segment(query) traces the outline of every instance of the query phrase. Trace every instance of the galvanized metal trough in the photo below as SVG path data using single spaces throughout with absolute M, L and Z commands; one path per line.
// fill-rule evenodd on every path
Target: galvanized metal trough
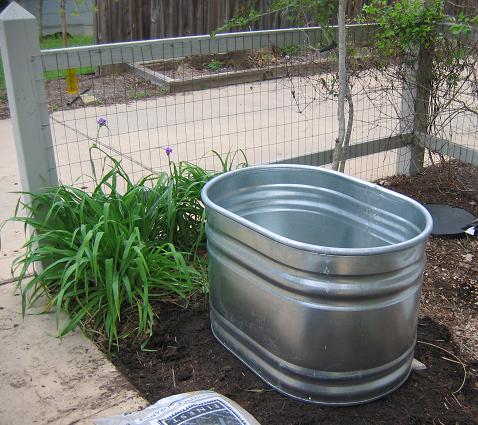
M 426 210 L 417 202 L 376 185 L 328 170 L 305 166 L 271 165 L 246 168 L 226 173 L 210 181 L 203 190 L 202 197 L 206 207 L 209 265 L 211 321 L 213 333 L 220 342 L 261 378 L 277 390 L 297 399 L 328 405 L 347 405 L 368 402 L 393 391 L 405 381 L 410 373 L 416 338 L 417 316 L 425 258 L 425 244 L 432 227 L 432 219 Z

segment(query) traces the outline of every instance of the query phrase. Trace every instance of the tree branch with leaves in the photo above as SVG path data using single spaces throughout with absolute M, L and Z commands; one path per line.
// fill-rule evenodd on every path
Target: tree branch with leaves
M 238 14 L 228 21 L 215 32 L 229 31 L 235 28 L 246 28 L 250 29 L 252 24 L 258 21 L 264 16 L 270 14 L 279 14 L 289 20 L 292 26 L 308 27 L 316 24 L 323 28 L 325 39 L 331 44 L 331 37 L 329 33 L 330 24 L 337 16 L 338 28 L 338 122 L 339 131 L 335 143 L 333 158 L 333 169 L 343 172 L 345 168 L 345 164 L 350 143 L 354 114 L 353 102 L 346 67 L 347 57 L 345 16 L 348 3 L 348 0 L 341 0 L 337 3 L 326 0 L 273 0 L 269 9 L 262 11 L 256 10 L 256 2 L 251 0 L 242 8 Z M 346 102 L 348 107 L 348 119 L 345 118 L 345 109 Z M 296 100 L 296 92 L 292 90 L 292 96 Z M 311 50 L 317 50 L 311 45 Z M 332 43 L 332 48 L 336 45 Z

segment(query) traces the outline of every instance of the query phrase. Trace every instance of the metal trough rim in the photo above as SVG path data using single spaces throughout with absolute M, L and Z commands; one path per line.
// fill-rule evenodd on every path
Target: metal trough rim
M 219 212 L 227 218 L 236 222 L 259 233 L 269 239 L 286 246 L 313 253 L 324 255 L 351 256 L 365 256 L 391 253 L 409 248 L 425 241 L 431 232 L 433 224 L 431 216 L 426 209 L 418 202 L 401 194 L 372 183 L 341 173 L 328 169 L 305 165 L 283 164 L 278 165 L 272 164 L 267 165 L 258 165 L 235 170 L 224 173 L 214 178 L 205 185 L 202 191 L 202 199 L 206 207 L 210 208 Z M 270 170 L 271 168 L 278 169 L 294 169 L 313 170 L 338 176 L 343 179 L 366 186 L 390 196 L 394 196 L 412 204 L 416 208 L 424 215 L 426 222 L 425 228 L 416 236 L 405 241 L 384 246 L 365 248 L 346 248 L 330 247 L 305 243 L 301 242 L 281 236 L 262 227 L 218 205 L 209 198 L 208 192 L 212 186 L 234 174 L 249 173 L 253 170 L 258 172 Z

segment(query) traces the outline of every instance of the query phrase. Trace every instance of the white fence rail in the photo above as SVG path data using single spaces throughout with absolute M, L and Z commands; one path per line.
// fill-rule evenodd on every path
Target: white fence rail
M 322 27 L 311 27 L 309 28 L 295 28 L 232 33 L 218 34 L 216 36 L 204 35 L 153 40 L 74 47 L 66 49 L 54 49 L 42 51 L 43 66 L 46 71 L 86 66 L 98 66 L 145 61 L 173 59 L 187 56 L 215 54 L 246 50 L 250 50 L 270 47 L 272 45 L 277 47 L 316 44 L 323 42 L 325 37 Z M 349 31 L 353 31 L 356 39 L 365 38 L 367 33 L 362 30 L 373 25 L 363 24 L 349 25 Z M 336 28 L 332 26 L 330 33 L 335 32 Z

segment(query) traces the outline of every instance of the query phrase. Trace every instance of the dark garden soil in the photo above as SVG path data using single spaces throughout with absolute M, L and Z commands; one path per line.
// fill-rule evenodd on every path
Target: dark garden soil
M 478 239 L 444 239 L 432 237 L 427 246 L 428 261 L 425 274 L 415 357 L 427 366 L 426 370 L 413 372 L 402 388 L 380 400 L 362 406 L 337 408 L 321 407 L 292 400 L 272 390 L 216 342 L 211 332 L 206 298 L 201 297 L 191 300 L 187 309 L 171 303 L 156 303 L 158 318 L 154 336 L 149 346 L 152 352 L 141 351 L 139 343 L 132 340 L 124 340 L 119 351 L 112 360 L 144 396 L 151 402 L 173 394 L 202 389 L 213 389 L 236 401 L 251 413 L 262 425 L 326 424 L 478 424 L 478 319 Z M 396 177 L 384 180 L 379 183 L 423 202 L 443 202 L 466 208 L 477 214 L 478 169 L 453 162 L 444 166 L 429 167 L 423 175 L 412 177 Z
M 6 92 L 6 90 L 0 88 L 0 119 L 5 119 L 10 117 L 10 113 L 8 104 L 8 100 Z
M 64 78 L 55 79 L 46 81 L 45 86 L 48 101 L 49 111 L 54 112 L 62 110 L 76 109 L 88 106 L 102 106 L 114 104 L 129 103 L 133 101 L 153 97 L 165 96 L 162 88 L 130 72 L 126 71 L 124 72 L 116 72 L 101 76 L 92 74 L 78 75 L 78 92 L 89 97 L 85 97 L 85 102 L 81 96 L 66 94 L 66 84 Z M 10 114 L 6 92 L 5 90 L 0 89 L 0 119 L 10 118 Z
M 146 66 L 151 69 L 169 77 L 175 79 L 183 80 L 201 76 L 254 69 L 263 69 L 276 66 L 293 66 L 303 64 L 319 63 L 323 66 L 315 71 L 329 71 L 334 65 L 333 61 L 329 60 L 331 53 L 329 52 L 320 53 L 309 51 L 305 49 L 291 52 L 290 54 L 278 48 L 271 49 L 259 49 L 252 51 L 238 51 L 226 53 L 205 55 L 197 55 L 177 60 L 171 60 L 152 63 Z

